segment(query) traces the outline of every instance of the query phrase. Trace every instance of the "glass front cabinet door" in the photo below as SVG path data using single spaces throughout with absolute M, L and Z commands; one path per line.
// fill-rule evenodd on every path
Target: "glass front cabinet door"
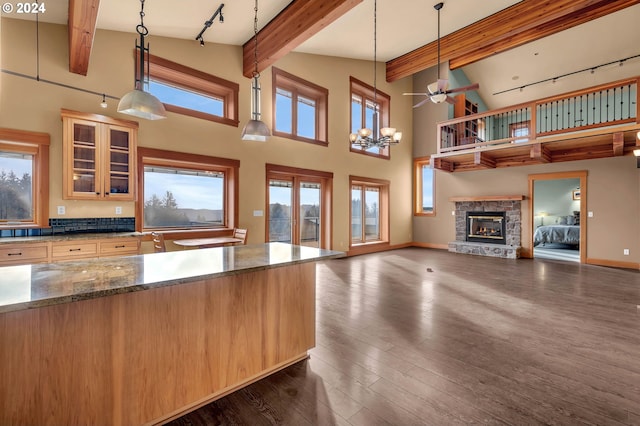
M 138 124 L 132 121 L 122 120 L 95 114 L 89 114 L 66 110 L 62 110 L 63 130 L 63 195 L 65 199 L 134 201 L 134 167 Z

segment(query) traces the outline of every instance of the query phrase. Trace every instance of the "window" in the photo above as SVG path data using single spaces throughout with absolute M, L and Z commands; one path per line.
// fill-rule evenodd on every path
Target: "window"
M 431 166 L 429 157 L 423 157 L 414 159 L 414 178 L 415 204 L 414 215 L 422 215 L 426 216 L 435 215 L 435 171 Z
M 138 148 L 138 169 L 142 174 L 138 189 L 140 196 L 136 210 L 136 221 L 138 230 L 220 228 L 234 228 L 237 223 L 237 181 L 239 161 L 213 157 L 147 148 Z
M 331 242 L 332 188 L 333 173 L 272 164 L 266 164 L 267 195 L 266 206 L 266 222 L 267 228 L 266 241 L 271 242 L 277 241 L 306 246 L 330 249 Z
M 374 179 L 350 176 L 351 200 L 351 215 L 350 220 L 351 236 L 350 240 L 351 246 L 370 243 L 381 243 L 389 241 L 389 182 L 385 180 Z
M 510 136 L 514 138 L 521 137 L 526 137 L 529 135 L 529 131 L 530 121 L 521 122 L 509 124 L 509 128 Z M 528 142 L 528 137 L 523 139 L 516 139 L 511 142 L 515 143 Z
M 274 67 L 272 73 L 274 91 L 273 96 L 273 134 L 279 136 L 306 142 L 327 145 L 328 90 Z
M 38 227 L 47 227 L 49 223 L 48 207 L 49 183 L 49 134 L 31 132 L 0 128 L 0 226 L 15 228 Z
M 153 55 L 149 55 L 149 91 L 160 100 L 168 111 L 235 126 L 239 126 L 238 113 L 238 99 L 239 85 L 235 83 L 203 72 Z M 139 59 L 136 56 L 136 67 Z
M 351 115 L 351 133 L 357 133 L 359 129 L 364 128 L 372 129 L 374 138 L 378 136 L 377 134 L 380 128 L 389 126 L 390 118 L 390 96 L 376 89 L 375 97 L 377 101 L 377 106 L 374 100 L 374 88 L 352 77 L 351 76 L 350 81 Z M 360 146 L 352 144 L 350 151 L 389 159 L 389 147 L 382 148 L 374 147 L 365 150 Z M 379 121 L 377 127 L 373 122 L 373 114 L 377 109 Z

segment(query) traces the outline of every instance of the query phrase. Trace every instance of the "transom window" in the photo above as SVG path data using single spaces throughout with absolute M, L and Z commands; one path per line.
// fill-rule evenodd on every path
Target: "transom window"
M 414 188 L 415 192 L 414 196 L 415 202 L 414 214 L 417 215 L 428 216 L 435 215 L 435 175 L 434 170 L 431 166 L 429 157 L 414 158 Z
M 380 128 L 389 126 L 390 118 L 390 96 L 376 89 L 375 99 L 374 103 L 374 88 L 352 77 L 351 76 L 350 81 L 351 117 L 351 133 L 357 133 L 360 128 L 368 128 L 372 130 L 372 135 L 377 138 L 378 134 Z M 351 151 L 363 154 L 385 158 L 389 159 L 389 147 L 382 148 L 372 147 L 367 149 L 355 144 L 351 144 Z M 373 123 L 374 112 L 377 111 L 379 123 Z
M 272 73 L 274 91 L 273 98 L 273 134 L 291 139 L 323 145 L 327 145 L 328 90 L 284 71 L 274 67 Z
M 238 127 L 238 100 L 239 84 L 215 76 L 153 55 L 149 55 L 149 85 L 148 90 L 162 102 L 167 110 L 172 112 L 235 126 Z
M 48 211 L 49 178 L 48 174 L 49 150 L 49 136 L 45 134 L 0 128 L 0 227 L 20 228 L 25 227 L 47 227 L 49 218 Z
M 368 243 L 377 242 L 389 242 L 389 182 L 384 180 L 358 177 L 350 176 L 351 200 L 351 213 L 350 222 L 351 236 L 350 240 L 351 246 Z
M 141 230 L 216 228 L 233 228 L 237 222 L 236 201 L 237 194 L 236 185 L 239 162 L 235 160 L 145 148 L 139 148 L 139 169 L 144 173 L 139 190 L 142 197 L 137 212 L 138 217 L 137 223 L 142 223 Z

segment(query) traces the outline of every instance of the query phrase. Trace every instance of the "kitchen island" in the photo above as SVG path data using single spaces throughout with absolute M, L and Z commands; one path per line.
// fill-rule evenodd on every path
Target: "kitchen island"
M 46 264 L 0 267 L 0 424 L 130 425 L 163 423 L 307 357 L 307 351 L 315 345 L 315 262 L 325 259 L 342 257 L 345 253 L 279 243 L 270 243 Z

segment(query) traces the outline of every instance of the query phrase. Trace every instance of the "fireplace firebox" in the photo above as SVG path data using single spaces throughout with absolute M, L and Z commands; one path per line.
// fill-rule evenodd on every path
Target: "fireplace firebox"
M 471 242 L 478 242 L 498 244 L 505 244 L 506 228 L 505 212 L 466 211 L 466 241 Z

